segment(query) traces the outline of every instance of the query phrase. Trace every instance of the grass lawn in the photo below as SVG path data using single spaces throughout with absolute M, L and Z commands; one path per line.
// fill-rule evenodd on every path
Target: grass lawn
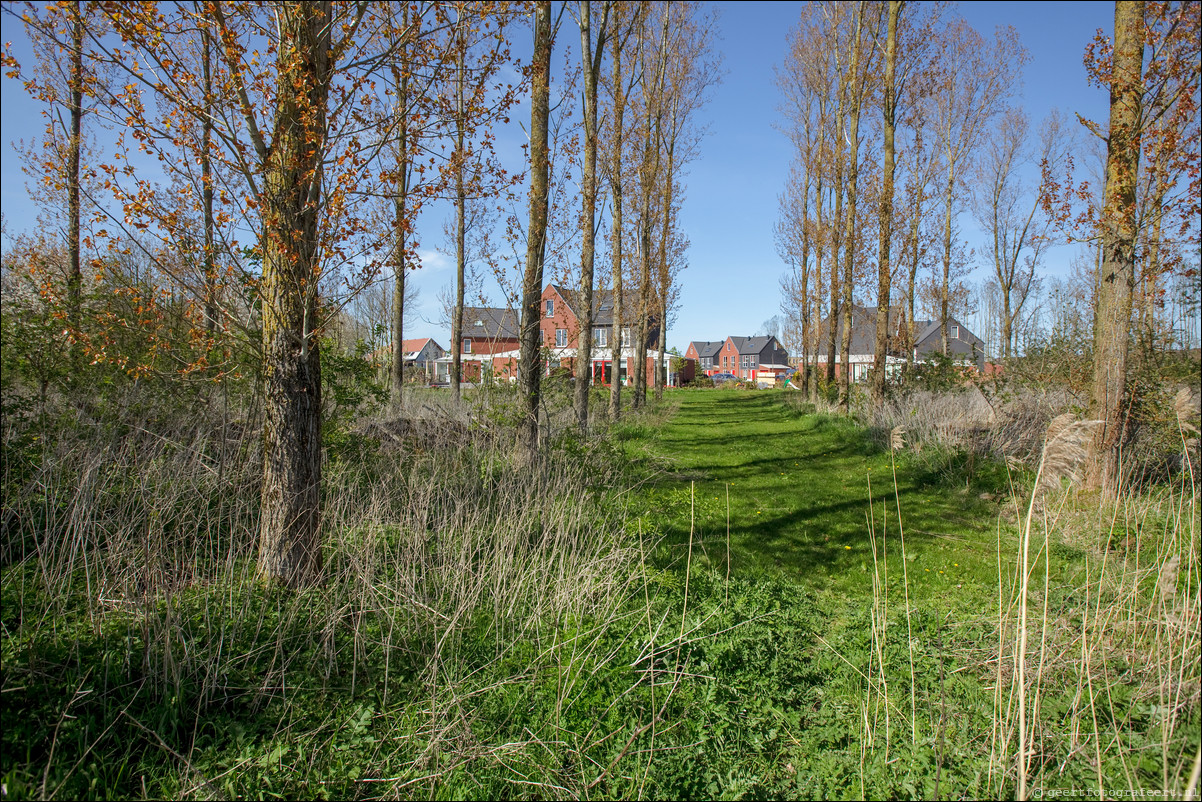
M 697 559 L 725 570 L 728 524 L 732 576 L 775 573 L 814 592 L 845 597 L 871 592 L 873 557 L 869 521 L 871 497 L 877 537 L 887 543 L 890 560 L 901 556 L 899 535 L 904 533 L 912 594 L 943 598 L 970 597 L 989 587 L 996 595 L 998 498 L 1007 491 L 1005 474 L 996 466 L 978 472 L 972 481 L 937 458 L 924 460 L 902 451 L 894 464 L 889 451 L 873 442 L 863 429 L 839 418 L 803 414 L 785 400 L 784 391 L 686 391 L 678 393 L 679 409 L 643 446 L 665 470 L 649 493 L 648 504 L 669 553 L 678 558 L 687 552 L 691 523 Z M 971 587 L 970 593 L 951 593 L 958 585 Z M 903 528 L 899 531 L 897 509 L 900 502 Z M 878 545 L 878 560 L 886 554 Z
M 658 429 L 632 427 L 625 440 L 648 468 L 642 525 L 660 539 L 652 562 L 680 575 L 689 559 L 698 606 L 724 603 L 704 596 L 726 586 L 724 626 L 751 620 L 759 632 L 716 631 L 714 643 L 690 662 L 712 682 L 706 704 L 691 709 L 711 753 L 704 765 L 729 778 L 706 789 L 726 798 L 748 793 L 780 797 L 1003 797 L 1016 795 L 1017 709 L 1026 708 L 1029 750 L 1027 789 L 1163 787 L 1166 776 L 1188 777 L 1198 723 L 1197 710 L 1183 710 L 1177 725 L 1157 718 L 1151 668 L 1134 655 L 1170 642 L 1158 637 L 1137 648 L 1134 634 L 1112 622 L 1148 613 L 1148 590 L 1157 581 L 1138 562 L 1166 558 L 1165 539 L 1146 535 L 1144 553 L 1122 546 L 1138 528 L 1152 534 L 1159 524 L 1094 521 L 1082 531 L 1095 545 L 1078 549 L 1062 543 L 1053 522 L 1063 508 L 1044 512 L 1031 542 L 1027 687 L 1014 684 L 1021 528 L 1031 476 L 1009 476 L 1005 466 L 941 449 L 891 451 L 864 429 L 842 418 L 805 413 L 782 391 L 677 391 L 670 400 L 676 409 Z M 767 735 L 757 747 L 724 748 L 721 737 L 728 725 Z M 1187 556 L 1195 546 L 1173 539 Z M 1099 571 L 1117 576 L 1100 582 Z

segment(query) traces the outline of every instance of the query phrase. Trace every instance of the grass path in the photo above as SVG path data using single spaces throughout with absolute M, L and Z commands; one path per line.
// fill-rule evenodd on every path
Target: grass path
M 728 521 L 732 573 L 779 572 L 820 593 L 860 593 L 869 587 L 873 563 L 868 524 L 870 488 L 878 537 L 885 536 L 891 560 L 899 555 L 897 499 L 902 509 L 912 592 L 944 594 L 952 590 L 996 590 L 996 503 L 980 496 L 998 496 L 1006 481 L 993 469 L 968 480 L 933 457 L 900 456 L 896 466 L 896 495 L 890 454 L 856 426 L 838 418 L 803 414 L 779 391 L 686 391 L 678 393 L 679 409 L 643 446 L 668 468 L 648 498 L 649 517 L 658 527 L 673 558 L 684 554 L 692 522 L 696 558 L 724 570 Z

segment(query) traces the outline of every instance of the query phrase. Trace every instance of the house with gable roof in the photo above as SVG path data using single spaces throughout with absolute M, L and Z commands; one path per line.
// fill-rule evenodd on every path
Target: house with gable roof
M 748 337 L 730 336 L 723 343 L 715 356 L 716 372 L 728 372 L 741 379 L 755 382 L 761 374 L 770 373 L 775 376 L 788 370 L 788 353 L 772 334 Z
M 481 376 L 494 375 L 509 378 L 517 377 L 520 352 L 520 313 L 514 310 L 489 307 L 464 307 L 463 334 L 459 345 L 464 381 L 478 381 Z M 577 310 L 580 304 L 578 293 L 556 284 L 548 284 L 541 295 L 539 327 L 542 347 L 550 356 L 543 368 L 563 367 L 574 370 L 580 326 Z M 593 382 L 608 383 L 611 379 L 614 329 L 612 292 L 594 292 L 592 375 Z M 620 330 L 623 357 L 619 375 L 624 383 L 633 372 L 635 350 L 631 344 L 633 327 L 628 323 Z M 669 385 L 676 384 L 692 379 L 691 369 L 684 368 L 679 376 L 669 367 Z M 647 376 L 652 377 L 659 354 L 649 350 L 647 358 Z M 449 374 L 450 356 L 440 359 L 439 379 Z M 658 336 L 658 327 L 654 324 L 649 328 L 648 339 L 653 343 Z M 634 310 L 634 301 L 628 298 L 625 309 Z
M 633 373 L 636 348 L 633 341 L 636 330 L 632 323 L 636 303 L 632 297 L 623 296 L 624 321 L 620 332 L 614 333 L 613 291 L 598 291 L 593 293 L 592 352 L 592 382 L 608 384 L 613 379 L 612 349 L 615 335 L 620 337 L 622 358 L 618 373 L 619 381 L 627 382 Z M 548 284 L 542 293 L 540 329 L 543 347 L 549 350 L 560 366 L 573 370 L 579 340 L 581 300 L 578 292 L 556 284 Z M 691 380 L 693 363 L 686 359 L 678 375 L 668 359 L 668 385 L 672 386 Z M 648 349 L 647 353 L 646 374 L 649 386 L 659 357 L 658 351 Z M 653 319 L 647 333 L 648 345 L 656 342 L 659 335 L 658 321 Z
M 849 363 L 852 382 L 867 381 L 875 364 L 877 307 L 852 306 Z M 974 368 L 979 372 L 983 371 L 985 359 L 985 343 L 955 318 L 948 317 L 948 353 L 955 361 Z M 905 342 L 908 338 L 905 331 L 905 313 L 899 305 L 889 310 L 889 342 L 886 364 L 887 374 L 897 369 L 906 362 Z M 942 353 L 941 325 L 938 320 L 915 320 L 912 359 L 919 363 L 936 353 Z M 815 356 L 815 366 L 826 367 L 830 321 L 829 315 L 820 325 L 818 334 L 819 352 Z M 843 334 L 843 323 L 841 315 L 837 323 L 836 346 L 837 350 Z M 836 371 L 840 371 L 839 357 L 836 353 Z
M 691 341 L 685 354 L 686 358 L 694 360 L 698 374 L 710 376 L 722 371 L 718 366 L 719 355 L 725 341 Z
M 425 374 L 428 381 L 434 381 L 437 375 L 436 368 L 439 359 L 445 356 L 446 352 L 436 341 L 431 338 L 414 339 L 402 340 L 402 350 L 405 365 L 407 369 L 411 367 L 421 370 Z

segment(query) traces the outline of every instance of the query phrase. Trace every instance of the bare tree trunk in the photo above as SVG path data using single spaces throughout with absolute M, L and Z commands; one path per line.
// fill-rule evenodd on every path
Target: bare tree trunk
M 218 314 L 217 307 L 217 273 L 215 265 L 215 229 L 213 213 L 214 192 L 211 157 L 212 128 L 211 113 L 205 115 L 202 125 L 201 151 L 202 207 L 204 233 L 204 252 L 203 259 L 205 326 L 210 348 L 215 338 Z M 211 43 L 209 31 L 206 27 L 202 32 L 203 83 L 205 95 L 205 107 L 211 110 L 214 104 L 211 62 Z
M 318 273 L 318 223 L 325 149 L 313 143 L 325 143 L 328 92 L 332 74 L 330 36 L 331 2 L 300 2 L 279 6 L 280 45 L 278 59 L 279 80 L 273 137 L 265 178 L 266 197 L 262 246 L 263 253 L 264 459 L 258 568 L 260 575 L 296 588 L 314 582 L 320 573 L 321 467 L 321 397 L 318 298 L 314 278 Z
M 578 425 L 582 431 L 588 431 L 589 399 L 592 381 L 593 311 L 593 295 L 596 225 L 597 178 L 597 99 L 601 60 L 604 50 L 610 4 L 604 3 L 600 28 L 594 54 L 591 30 L 591 3 L 587 0 L 580 1 L 581 56 L 584 74 L 584 118 L 585 140 L 583 183 L 583 208 L 582 212 L 583 238 L 581 258 L 581 284 L 579 298 L 580 327 L 576 368 L 575 405 Z
M 1098 462 L 1090 478 L 1108 495 L 1117 495 L 1121 482 L 1121 453 L 1125 430 L 1126 376 L 1134 282 L 1136 223 L 1136 190 L 1140 150 L 1139 127 L 1142 101 L 1141 88 L 1142 79 L 1144 2 L 1116 2 L 1109 134 L 1102 241 L 1103 255 L 1097 319 L 1092 407 L 1093 415 L 1102 421 L 1093 441 Z
M 945 198 L 945 210 L 943 240 L 942 279 L 939 292 L 941 337 L 941 348 L 944 355 L 948 355 L 948 324 L 950 285 L 950 272 L 952 253 L 952 225 L 954 198 L 955 174 L 954 165 L 950 165 L 949 170 Z
M 611 58 L 614 99 L 614 128 L 610 172 L 612 202 L 611 213 L 613 314 L 611 352 L 610 418 L 614 421 L 619 421 L 621 410 L 622 335 L 623 313 L 623 189 L 621 178 L 625 100 L 622 84 L 622 38 L 616 29 L 612 36 Z M 619 23 L 615 14 L 615 27 Z
M 549 0 L 540 0 L 535 4 L 534 49 L 532 63 L 531 123 L 530 136 L 531 173 L 527 254 L 523 282 L 520 352 L 520 378 L 523 417 L 519 434 L 524 457 L 531 465 L 537 461 L 541 370 L 539 364 L 539 336 L 540 306 L 548 216 L 549 153 L 548 142 L 550 65 L 553 41 L 551 26 L 551 5 Z
M 906 291 L 906 361 L 908 367 L 912 367 L 914 360 L 914 342 L 916 335 L 915 319 L 916 301 L 916 282 L 919 258 L 919 229 L 923 197 L 923 190 L 919 188 L 915 204 L 910 210 L 911 220 L 910 233 L 907 243 L 909 251 L 907 284 Z
M 666 366 L 665 359 L 668 304 L 671 285 L 671 274 L 669 264 L 669 241 L 671 234 L 671 218 L 675 148 L 675 106 L 673 112 L 674 118 L 671 128 L 674 133 L 669 143 L 666 159 L 667 168 L 664 181 L 663 203 L 659 249 L 658 266 L 660 275 L 659 288 L 659 326 L 657 366 L 654 384 L 656 401 L 662 400 L 663 390 L 666 380 Z
M 84 33 L 83 11 L 79 0 L 74 1 L 72 11 L 72 43 L 70 57 L 69 89 L 70 93 L 69 123 L 70 127 L 67 160 L 68 222 L 67 240 L 68 258 L 68 322 L 73 332 L 79 332 L 81 327 L 82 287 L 81 256 L 81 187 L 80 177 L 83 79 L 83 58 L 82 54 Z
M 391 316 L 393 333 L 392 354 L 392 363 L 390 371 L 390 400 L 394 410 L 399 410 L 403 403 L 404 361 L 405 352 L 403 344 L 404 326 L 404 303 L 406 287 L 406 251 L 407 243 L 405 228 L 408 163 L 399 166 L 401 173 L 401 186 L 395 200 L 395 218 L 396 258 Z
M 844 274 L 842 286 L 842 312 L 843 330 L 840 345 L 842 373 L 839 384 L 839 406 L 844 415 L 850 411 L 851 380 L 849 356 L 852 327 L 852 301 L 854 281 L 854 262 L 856 250 L 856 212 L 858 196 L 858 133 L 862 94 L 860 72 L 861 40 L 864 6 L 862 1 L 858 6 L 854 37 L 850 80 L 851 98 L 849 135 L 849 171 L 847 183 L 847 195 L 848 199 L 844 251 Z
M 836 160 L 835 183 L 833 189 L 835 195 L 834 218 L 831 229 L 830 304 L 828 342 L 828 350 L 825 379 L 828 385 L 834 383 L 836 375 L 835 361 L 839 342 L 838 338 L 839 318 L 841 304 L 839 262 L 843 215 L 843 174 L 842 125 L 841 121 L 836 124 L 836 147 L 839 151 Z
M 399 411 L 403 403 L 404 363 L 404 348 L 403 344 L 407 249 L 407 208 L 410 174 L 409 143 L 409 69 L 394 66 L 393 73 L 397 88 L 398 137 L 397 150 L 397 191 L 394 199 L 395 253 L 395 267 L 391 317 L 393 334 L 392 351 L 392 363 L 390 371 L 390 400 L 394 409 Z M 409 7 L 405 4 L 402 8 L 404 29 L 408 29 Z M 405 50 L 400 57 L 405 60 Z
M 892 229 L 895 159 L 895 125 L 896 109 L 895 78 L 897 47 L 897 28 L 903 4 L 900 0 L 890 0 L 888 14 L 884 95 L 883 99 L 884 133 L 884 158 L 882 196 L 880 207 L 877 310 L 872 399 L 874 407 L 880 408 L 885 400 L 891 282 L 890 242 Z
M 452 396 L 457 403 L 460 399 L 462 375 L 462 344 L 466 247 L 465 241 L 466 231 L 465 209 L 466 199 L 464 177 L 466 153 L 464 148 L 465 144 L 466 111 L 464 94 L 466 33 L 464 27 L 463 10 L 460 6 L 456 69 L 456 206 L 456 285 L 455 304 L 452 316 L 453 355 L 450 381 Z

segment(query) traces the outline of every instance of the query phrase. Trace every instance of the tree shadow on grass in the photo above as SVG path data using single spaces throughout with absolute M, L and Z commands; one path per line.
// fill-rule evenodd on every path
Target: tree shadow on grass
M 784 571 L 811 578 L 860 572 L 872 559 L 867 518 L 869 514 L 869 481 L 877 521 L 887 507 L 887 533 L 896 532 L 898 501 L 908 533 L 907 550 L 931 546 L 946 529 L 973 530 L 993 515 L 971 492 L 946 486 L 940 473 L 910 461 L 896 466 L 896 488 L 889 454 L 864 431 L 843 420 L 819 416 L 799 416 L 771 394 L 717 393 L 703 403 L 686 403 L 658 435 L 657 447 L 694 482 L 683 483 L 670 475 L 659 478 L 654 491 L 673 502 L 658 504 L 656 518 L 665 557 L 673 562 L 682 557 L 692 531 L 694 545 L 710 556 L 716 547 L 724 560 L 728 530 L 732 564 L 736 570 Z M 729 520 L 725 498 L 729 487 Z

